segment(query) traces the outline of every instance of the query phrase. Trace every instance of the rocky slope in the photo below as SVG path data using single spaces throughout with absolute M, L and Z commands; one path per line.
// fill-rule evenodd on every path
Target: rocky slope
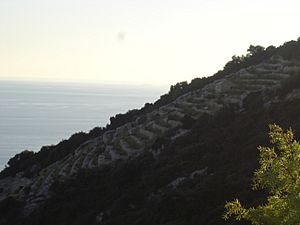
M 211 83 L 198 90 L 190 92 L 179 97 L 171 103 L 163 106 L 158 109 L 139 117 L 134 121 L 129 122 L 122 126 L 114 130 L 107 131 L 102 135 L 84 143 L 73 153 L 42 170 L 38 175 L 31 179 L 26 178 L 19 174 L 15 177 L 4 178 L 0 182 L 0 188 L 2 191 L 0 195 L 0 200 L 12 195 L 25 202 L 23 213 L 28 214 L 30 213 L 51 196 L 50 186 L 57 181 L 64 181 L 75 176 L 82 169 L 94 169 L 103 167 L 122 160 L 129 160 L 134 159 L 146 152 L 150 153 L 155 157 L 159 157 L 160 153 L 164 148 L 164 144 L 159 144 L 158 140 L 165 137 L 170 137 L 171 141 L 188 133 L 190 130 L 183 126 L 183 121 L 188 118 L 194 120 L 198 119 L 205 114 L 214 115 L 227 107 L 234 107 L 238 111 L 243 111 L 244 105 L 244 100 L 252 93 L 265 93 L 280 87 L 283 81 L 297 74 L 300 70 L 300 62 L 293 60 L 286 60 L 279 56 L 273 56 L 272 58 L 259 64 L 242 69 L 235 73 L 226 75 L 226 76 Z M 172 186 L 178 185 L 186 178 L 180 177 L 169 184 Z M 195 171 L 188 176 L 192 177 L 197 173 L 204 173 L 205 167 L 203 170 Z

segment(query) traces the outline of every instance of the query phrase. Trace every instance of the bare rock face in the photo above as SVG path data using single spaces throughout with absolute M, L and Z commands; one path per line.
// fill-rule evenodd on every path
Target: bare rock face
M 71 154 L 44 169 L 31 181 L 25 178 L 9 178 L 0 180 L 0 186 L 3 190 L 0 196 L 0 200 L 11 194 L 19 195 L 25 195 L 23 189 L 30 185 L 30 192 L 25 197 L 27 204 L 24 211 L 31 212 L 38 204 L 50 196 L 49 188 L 55 180 L 64 180 L 75 175 L 79 169 L 91 169 L 103 166 L 118 160 L 126 160 L 137 156 L 147 151 L 157 154 L 152 151 L 151 147 L 157 139 L 164 136 L 171 131 L 182 130 L 182 117 L 187 116 L 196 119 L 205 113 L 213 115 L 225 107 L 233 104 L 241 109 L 243 106 L 243 100 L 251 93 L 279 87 L 282 80 L 288 78 L 300 70 L 300 63 L 287 61 L 277 56 L 271 58 L 269 61 L 241 70 L 233 74 L 229 74 L 223 78 L 215 81 L 196 91 L 191 92 L 181 96 L 171 103 L 140 117 L 135 120 L 120 127 L 115 130 L 111 130 L 106 132 L 101 136 L 86 142 L 76 149 L 75 154 Z

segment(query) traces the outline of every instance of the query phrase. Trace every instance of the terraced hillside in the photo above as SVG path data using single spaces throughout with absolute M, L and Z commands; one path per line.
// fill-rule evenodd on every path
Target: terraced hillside
M 296 61 L 292 61 L 284 60 L 282 57 L 276 56 L 267 61 L 260 64 L 243 69 L 233 74 L 229 74 L 223 78 L 215 81 L 207 85 L 203 88 L 186 94 L 181 96 L 171 103 L 138 118 L 114 130 L 107 131 L 103 135 L 88 141 L 83 144 L 72 154 L 42 170 L 33 180 L 22 178 L 17 178 L 4 181 L 0 184 L 3 191 L 0 195 L 0 200 L 12 193 L 26 200 L 25 212 L 29 212 L 51 195 L 49 189 L 55 180 L 64 180 L 75 175 L 81 169 L 91 169 L 103 166 L 119 160 L 129 159 L 137 156 L 146 151 L 150 152 L 155 156 L 159 155 L 164 146 L 162 145 L 158 148 L 152 148 L 153 144 L 160 138 L 164 137 L 171 134 L 173 139 L 190 131 L 183 128 L 183 117 L 190 117 L 196 119 L 205 113 L 213 115 L 226 106 L 234 106 L 239 110 L 243 110 L 243 101 L 250 93 L 261 92 L 279 87 L 282 81 L 296 74 L 300 69 L 300 63 Z

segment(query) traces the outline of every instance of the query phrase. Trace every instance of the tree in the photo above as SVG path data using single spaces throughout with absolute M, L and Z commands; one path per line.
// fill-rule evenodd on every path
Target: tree
M 270 141 L 273 145 L 272 147 L 259 147 L 260 155 L 259 163 L 261 167 L 254 173 L 253 186 L 253 190 L 264 189 L 268 190 L 269 195 L 265 204 L 249 208 L 244 208 L 238 200 L 226 203 L 225 207 L 226 211 L 223 216 L 225 220 L 233 216 L 237 220 L 247 220 L 256 225 L 300 225 L 300 143 L 294 139 L 294 135 L 291 129 L 285 131 L 277 125 L 269 125 L 270 133 L 269 131 Z
M 265 49 L 265 48 L 259 45 L 255 46 L 254 45 L 250 45 L 247 51 L 248 52 L 248 56 L 252 56 L 263 53 Z

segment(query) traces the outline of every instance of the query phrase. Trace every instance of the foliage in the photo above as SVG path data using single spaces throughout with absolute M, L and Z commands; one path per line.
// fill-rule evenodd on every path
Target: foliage
M 228 201 L 237 197 L 248 206 L 261 204 L 267 195 L 260 191 L 251 191 L 252 174 L 258 166 L 258 152 L 255 150 L 257 143 L 265 147 L 268 143 L 267 132 L 267 124 L 278 122 L 285 128 L 292 124 L 296 131 L 300 131 L 300 99 L 293 102 L 280 102 L 265 108 L 260 105 L 256 107 L 248 107 L 243 113 L 236 113 L 231 109 L 224 109 L 215 116 L 205 115 L 193 122 L 192 127 L 187 117 L 187 125 L 191 131 L 179 138 L 172 140 L 167 137 L 158 140 L 155 147 L 165 146 L 160 155 L 154 158 L 150 153 L 128 161 L 120 161 L 115 164 L 96 170 L 80 171 L 78 176 L 61 183 L 57 183 L 51 188 L 52 198 L 47 201 L 35 212 L 26 218 L 18 218 L 15 212 L 13 217 L 8 217 L 7 211 L 0 211 L 0 215 L 7 220 L 3 225 L 43 225 L 64 224 L 81 225 L 90 224 L 96 225 L 96 218 L 100 213 L 104 213 L 102 225 L 130 225 L 134 224 L 153 225 L 187 224 L 192 225 L 249 225 L 248 221 L 224 221 L 221 216 L 224 210 L 224 202 Z M 166 188 L 169 183 L 180 177 L 188 177 L 193 171 L 200 170 L 207 167 L 207 175 L 197 176 L 193 179 L 187 179 L 185 183 L 174 189 Z M 18 211 L 18 205 L 12 205 L 8 212 Z M 256 103 L 253 98 L 248 104 L 259 104 L 260 100 Z
M 298 89 L 300 85 L 300 72 L 297 72 L 297 73 L 290 77 L 284 81 L 283 81 L 281 89 L 277 90 L 279 96 L 284 97 L 289 93 L 295 89 Z
M 274 55 L 280 55 L 287 59 L 300 59 L 300 38 L 296 41 L 290 41 L 279 47 L 270 46 L 266 48 L 259 46 L 250 45 L 247 51 L 246 55 L 237 56 L 233 56 L 231 60 L 225 64 L 224 68 L 213 75 L 209 77 L 195 78 L 189 83 L 186 81 L 180 82 L 174 85 L 171 85 L 169 92 L 163 95 L 154 103 L 146 103 L 143 108 L 130 110 L 126 113 L 122 114 L 121 113 L 111 117 L 110 122 L 106 127 L 97 127 L 93 129 L 88 133 L 80 132 L 73 135 L 67 140 L 64 140 L 56 145 L 42 147 L 41 151 L 33 154 L 30 160 L 20 160 L 13 165 L 10 165 L 0 172 L 0 178 L 11 176 L 15 176 L 19 171 L 25 171 L 26 176 L 31 177 L 37 174 L 40 170 L 71 153 L 78 147 L 87 140 L 100 135 L 104 132 L 108 130 L 114 129 L 141 116 L 173 101 L 178 97 L 188 92 L 200 89 L 207 84 L 228 74 L 234 73 L 241 69 L 260 63 Z M 292 80 L 291 84 L 295 86 Z M 31 167 L 35 164 L 34 168 Z
M 28 177 L 32 177 L 38 173 L 42 169 L 56 161 L 59 160 L 75 150 L 79 145 L 88 140 L 92 138 L 102 134 L 105 129 L 97 127 L 93 129 L 88 133 L 80 132 L 72 135 L 68 140 L 64 140 L 56 145 L 47 146 L 43 146 L 40 151 L 35 153 L 31 151 L 26 150 L 16 155 L 9 160 L 8 165 L 0 174 L 0 178 L 11 176 L 15 176 L 19 172 L 23 172 L 24 176 Z
M 14 157 L 9 160 L 7 164 L 10 166 L 14 166 L 20 162 L 20 161 L 24 162 L 26 161 L 30 161 L 32 158 L 34 154 L 33 152 L 28 150 L 25 150 L 20 153 L 15 155 Z
M 269 134 L 271 143 L 276 146 L 270 147 L 259 147 L 260 157 L 259 161 L 260 167 L 255 173 L 253 189 L 267 189 L 270 195 L 267 199 L 267 203 L 256 207 L 244 208 L 238 200 L 229 202 L 225 205 L 226 211 L 223 218 L 227 219 L 233 215 L 238 220 L 245 219 L 256 225 L 298 225 L 300 222 L 300 166 L 300 143 L 294 139 L 294 135 L 291 129 L 284 132 L 282 128 L 274 124 L 269 126 L 270 130 Z
M 184 127 L 192 130 L 185 135 L 172 141 L 169 137 L 163 137 L 154 144 L 153 149 L 164 147 L 160 155 L 154 159 L 150 154 L 125 162 L 120 162 L 95 171 L 81 171 L 74 179 L 59 183 L 55 183 L 51 189 L 53 197 L 49 199 L 35 212 L 27 218 L 17 218 L 21 205 L 13 199 L 9 199 L 5 202 L 11 202 L 9 209 L 0 206 L 0 224 L 26 225 L 67 224 L 96 224 L 95 218 L 104 211 L 103 224 L 120 224 L 124 225 L 139 224 L 150 225 L 189 224 L 194 225 L 203 224 L 210 225 L 214 224 L 225 225 L 230 223 L 221 219 L 225 202 L 237 196 L 248 206 L 260 204 L 265 198 L 265 193 L 260 191 L 254 192 L 250 191 L 252 172 L 258 167 L 257 160 L 256 143 L 267 144 L 266 125 L 275 121 L 285 126 L 292 124 L 296 130 L 300 130 L 300 100 L 295 99 L 291 102 L 279 102 L 271 103 L 269 107 L 264 107 L 260 97 L 254 94 L 247 97 L 244 102 L 245 112 L 235 114 L 234 110 L 226 109 L 214 116 L 205 115 L 197 120 L 187 117 L 183 119 Z M 170 102 L 186 92 L 198 90 L 217 79 L 246 67 L 260 63 L 273 55 L 279 54 L 288 59 L 300 57 L 300 40 L 286 43 L 278 48 L 271 46 L 265 49 L 255 46 L 251 47 L 246 55 L 233 57 L 223 68 L 212 77 L 196 78 L 189 82 L 181 82 L 172 86 L 169 91 L 153 104 L 147 103 L 141 110 L 131 110 L 124 114 L 119 114 L 111 118 L 111 122 L 104 128 L 96 128 L 88 133 L 80 132 L 56 145 L 43 147 L 41 151 L 33 154 L 25 153 L 21 160 L 12 160 L 9 167 L 2 171 L 0 177 L 14 176 L 19 171 L 31 171 L 33 165 L 37 165 L 35 170 L 29 176 L 34 176 L 41 169 L 71 153 L 85 141 L 98 136 L 107 130 L 114 129 Z M 200 170 L 208 167 L 207 175 L 190 179 L 184 184 L 175 189 L 164 189 L 170 182 L 179 177 L 186 177 L 196 170 Z M 232 221 L 230 225 L 243 224 L 250 224 L 246 221 Z M 294 88 L 299 88 L 300 83 L 292 82 Z M 287 92 L 291 91 L 289 86 L 285 86 Z

